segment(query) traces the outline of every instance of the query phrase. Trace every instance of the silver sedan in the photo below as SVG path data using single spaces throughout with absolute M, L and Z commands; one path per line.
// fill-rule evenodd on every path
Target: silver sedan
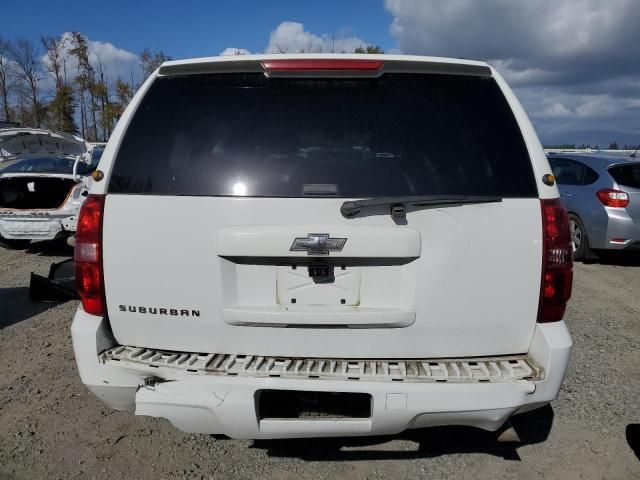
M 618 250 L 640 248 L 640 159 L 626 154 L 594 153 L 552 153 L 548 156 L 561 196 L 561 200 L 569 213 L 569 217 L 574 249 L 574 259 L 594 257 L 592 250 Z

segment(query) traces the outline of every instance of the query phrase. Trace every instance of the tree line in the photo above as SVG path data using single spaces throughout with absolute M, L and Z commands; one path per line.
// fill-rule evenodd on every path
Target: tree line
M 586 144 L 570 144 L 548 145 L 544 145 L 544 148 L 553 149 L 582 149 L 580 150 L 588 149 L 599 150 L 600 148 L 597 143 L 593 148 L 590 144 Z M 612 142 L 614 143 L 610 143 L 607 149 L 612 150 L 633 150 L 637 147 L 634 145 L 629 145 L 625 144 L 621 146 L 616 142 Z
M 135 81 L 133 71 L 129 79 L 108 79 L 105 65 L 99 56 L 94 62 L 90 61 L 88 37 L 79 32 L 69 34 L 54 36 L 42 36 L 39 43 L 35 43 L 25 38 L 19 38 L 14 41 L 0 38 L 0 117 L 9 122 L 16 122 L 25 127 L 43 128 L 77 134 L 90 141 L 107 141 L 117 121 L 141 83 Z M 161 63 L 171 58 L 162 51 L 153 52 L 146 47 L 138 56 L 144 81 Z M 49 83 L 53 87 L 44 87 Z M 46 82 L 47 77 L 53 82 Z

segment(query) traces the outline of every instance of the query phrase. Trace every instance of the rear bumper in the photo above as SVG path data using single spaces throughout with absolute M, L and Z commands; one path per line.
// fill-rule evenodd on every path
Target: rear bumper
M 51 240 L 61 235 L 66 231 L 71 232 L 75 232 L 77 223 L 77 211 L 68 213 L 40 212 L 35 211 L 31 213 L 10 213 L 0 212 L 0 235 L 6 239 L 39 240 Z
M 636 240 L 634 241 L 628 242 L 624 248 L 624 250 L 628 251 L 632 251 L 637 252 L 635 251 L 640 251 L 640 240 Z
M 603 235 L 599 236 L 595 235 L 592 242 L 591 235 L 589 238 L 591 248 L 597 249 L 618 250 L 635 249 L 640 246 L 640 224 L 634 222 L 625 209 L 605 207 L 607 218 L 606 228 Z
M 186 432 L 224 434 L 234 438 L 250 439 L 394 434 L 406 429 L 443 425 L 467 425 L 495 431 L 513 414 L 533 409 L 549 402 L 557 396 L 569 359 L 571 340 L 564 322 L 537 326 L 527 357 L 544 371 L 543 380 L 445 382 L 372 380 L 285 378 L 203 374 L 199 372 L 172 373 L 159 368 L 106 361 L 100 353 L 115 346 L 106 323 L 99 317 L 88 315 L 80 308 L 76 314 L 72 327 L 72 336 L 78 369 L 82 380 L 92 392 L 114 409 L 135 410 L 136 414 L 167 418 L 175 427 Z M 367 393 L 372 397 L 371 416 L 365 419 L 311 420 L 258 419 L 256 401 L 258 392 L 265 389 Z M 149 382 L 150 377 L 159 377 L 168 380 L 163 383 Z

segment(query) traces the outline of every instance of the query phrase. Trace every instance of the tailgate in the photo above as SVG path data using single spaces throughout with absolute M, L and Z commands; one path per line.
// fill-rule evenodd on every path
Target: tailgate
M 276 73 L 253 57 L 243 62 L 242 71 L 221 73 L 160 71 L 136 97 L 133 117 L 120 124 L 127 131 L 111 145 L 119 145 L 114 159 L 108 147 L 101 162 L 107 184 L 104 217 L 104 276 L 109 320 L 118 343 L 171 351 L 321 358 L 410 358 L 487 356 L 527 352 L 536 323 L 540 291 L 542 252 L 541 204 L 530 156 L 511 106 L 488 68 L 452 72 L 421 73 L 419 62 L 381 59 L 374 62 L 341 62 L 337 71 L 322 72 L 331 62 L 283 62 Z M 450 196 L 497 198 L 497 203 L 435 207 L 401 201 L 408 213 L 391 216 L 389 206 L 406 197 Z M 370 198 L 369 209 L 348 218 L 340 214 L 344 201 Z M 391 203 L 374 203 L 392 197 Z
M 537 199 L 506 200 L 498 204 L 472 205 L 411 212 L 406 226 L 396 226 L 388 215 L 346 220 L 339 213 L 341 201 L 334 199 L 274 199 L 162 197 L 107 195 L 104 230 L 104 268 L 108 313 L 115 337 L 122 344 L 170 350 L 294 356 L 352 356 L 356 357 L 467 356 L 526 352 L 534 329 L 538 305 L 541 249 L 540 205 Z M 307 272 L 313 259 L 305 252 L 290 252 L 293 241 L 313 233 L 325 233 L 334 238 L 347 238 L 343 251 L 332 252 L 323 260 L 333 266 L 335 279 L 332 283 L 314 283 Z M 287 211 L 287 224 L 282 224 L 278 214 Z

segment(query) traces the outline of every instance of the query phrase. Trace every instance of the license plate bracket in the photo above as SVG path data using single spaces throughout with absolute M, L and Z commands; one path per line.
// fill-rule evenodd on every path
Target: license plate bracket
M 277 303 L 283 305 L 344 306 L 356 306 L 359 302 L 360 285 L 361 277 L 359 268 L 328 264 L 320 262 L 315 262 L 308 265 L 277 266 Z

